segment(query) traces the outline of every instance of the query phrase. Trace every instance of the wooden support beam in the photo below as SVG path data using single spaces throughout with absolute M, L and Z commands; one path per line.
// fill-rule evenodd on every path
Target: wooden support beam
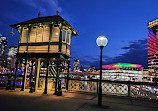
M 38 83 L 40 70 L 40 64 L 41 58 L 38 58 L 36 61 L 36 67 L 35 65 L 36 75 L 35 88 L 35 92 L 37 92 L 38 87 Z
M 33 69 L 33 65 L 34 61 L 32 59 L 31 63 L 31 67 L 30 78 L 30 85 L 31 87 L 29 93 L 35 92 L 34 91 L 34 83 L 32 79 Z
M 49 66 L 50 58 L 47 58 L 46 62 L 47 66 L 47 70 L 45 80 L 45 89 L 43 93 L 46 94 L 47 94 L 47 90 L 48 80 L 49 68 Z
M 58 90 L 57 90 L 57 96 L 62 96 L 62 90 L 61 90 L 61 80 L 60 80 L 59 75 L 60 75 L 60 68 L 62 68 L 60 67 L 60 57 L 57 59 L 57 83 L 58 83 Z M 60 55 L 59 55 L 60 56 Z
M 58 73 L 56 73 L 55 84 L 55 90 L 54 95 L 57 95 L 58 87 Z M 56 72 L 58 72 L 58 62 L 56 62 L 57 66 L 56 64 L 57 68 L 56 66 Z

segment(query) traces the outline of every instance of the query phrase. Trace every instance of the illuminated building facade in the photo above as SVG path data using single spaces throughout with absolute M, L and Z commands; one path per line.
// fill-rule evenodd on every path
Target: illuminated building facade
M 141 66 L 143 65 L 134 64 L 124 63 L 118 63 L 114 64 L 106 65 L 102 66 L 103 68 L 103 79 L 112 80 L 127 81 L 142 81 L 143 77 L 143 72 L 142 68 L 143 69 Z
M 158 19 L 157 19 L 155 20 L 154 20 L 148 23 L 148 67 L 153 68 L 158 68 Z

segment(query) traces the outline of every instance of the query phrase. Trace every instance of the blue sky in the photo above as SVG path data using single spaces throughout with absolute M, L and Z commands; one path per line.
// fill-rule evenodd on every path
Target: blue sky
M 78 32 L 81 36 L 74 36 L 72 39 L 72 44 L 71 51 L 72 61 L 75 59 L 80 59 L 81 65 L 85 65 L 86 69 L 89 65 L 93 65 L 99 68 L 99 60 L 100 52 L 99 48 L 96 44 L 96 39 L 99 35 L 103 35 L 107 37 L 109 41 L 107 45 L 103 50 L 103 64 L 107 64 L 119 62 L 133 63 L 142 64 L 143 66 L 147 66 L 147 22 L 152 20 L 158 18 L 157 8 L 158 0 L 1 0 L 0 3 L 1 8 L 0 13 L 0 33 L 8 38 L 8 45 L 17 45 L 19 36 L 16 30 L 14 30 L 15 34 L 14 36 L 10 36 L 9 33 L 11 29 L 8 25 L 13 24 L 27 20 L 37 17 L 39 11 L 42 16 L 48 16 L 55 15 L 57 10 L 60 10 L 60 15 L 72 25 Z

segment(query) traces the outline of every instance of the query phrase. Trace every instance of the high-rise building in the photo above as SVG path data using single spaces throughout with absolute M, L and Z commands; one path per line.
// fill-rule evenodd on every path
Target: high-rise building
M 75 72 L 81 70 L 79 69 L 80 63 L 79 59 L 75 59 L 73 65 L 73 69 Z
M 157 19 L 155 20 L 154 20 L 148 23 L 148 67 L 153 68 L 158 68 L 158 19 Z
M 7 53 L 7 41 L 6 37 L 1 36 L 0 39 L 0 66 L 2 67 L 6 67 L 6 63 Z
M 17 46 L 10 46 L 9 48 L 8 57 L 16 57 L 17 50 L 18 50 Z
M 17 60 L 16 57 L 17 52 L 18 48 L 15 46 L 10 46 L 9 49 L 7 61 L 7 68 L 12 71 L 13 69 L 14 71 L 16 60 Z

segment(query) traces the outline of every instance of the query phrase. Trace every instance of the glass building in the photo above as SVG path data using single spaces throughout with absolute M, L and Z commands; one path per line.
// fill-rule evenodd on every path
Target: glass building
M 148 23 L 148 67 L 153 68 L 154 68 L 158 67 L 158 30 L 157 32 L 158 28 L 158 19 L 157 19 L 155 20 L 154 20 Z

